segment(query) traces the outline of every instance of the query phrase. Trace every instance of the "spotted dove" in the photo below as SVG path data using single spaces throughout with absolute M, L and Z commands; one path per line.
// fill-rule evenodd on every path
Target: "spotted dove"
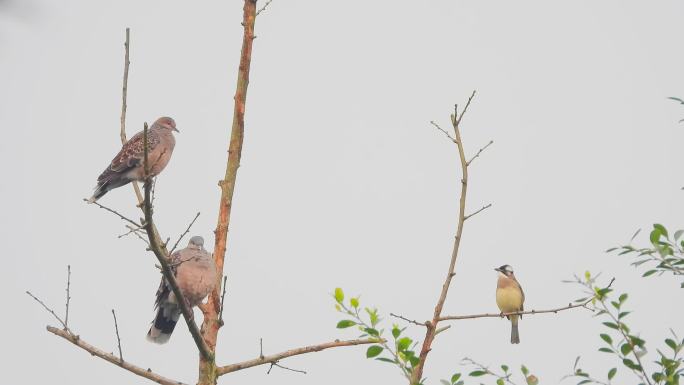
M 212 291 L 216 283 L 216 268 L 212 256 L 203 248 L 204 240 L 199 236 L 195 236 L 190 239 L 187 247 L 172 254 L 170 261 L 177 282 L 183 296 L 191 308 L 200 304 L 205 297 Z M 166 279 L 162 278 L 157 294 L 155 304 L 156 316 L 147 335 L 147 340 L 161 344 L 166 343 L 169 339 L 181 314 L 179 303 Z
M 133 181 L 145 181 L 144 159 L 143 132 L 139 132 L 126 142 L 107 168 L 98 177 L 94 195 L 87 201 L 91 203 L 96 201 L 111 190 L 125 185 Z M 148 164 L 150 176 L 156 176 L 165 168 L 171 157 L 175 144 L 175 140 L 172 131 L 178 132 L 174 119 L 167 117 L 161 117 L 154 122 L 148 131 L 147 137 L 148 149 Z

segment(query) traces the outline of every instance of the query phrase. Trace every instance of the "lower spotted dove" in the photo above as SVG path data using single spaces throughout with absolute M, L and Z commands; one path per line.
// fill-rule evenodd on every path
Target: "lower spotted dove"
M 125 143 L 119 152 L 98 178 L 94 194 L 87 202 L 93 203 L 106 194 L 110 190 L 123 186 L 133 181 L 143 181 L 146 177 L 144 167 L 144 132 L 139 132 Z M 172 131 L 178 131 L 174 120 L 169 117 L 161 117 L 155 121 L 149 129 L 147 135 L 149 176 L 156 176 L 165 168 L 171 157 L 175 144 L 175 140 Z
M 169 262 L 172 267 L 178 285 L 183 296 L 191 308 L 200 304 L 205 297 L 212 291 L 216 283 L 216 268 L 212 256 L 203 248 L 204 242 L 202 236 L 195 236 L 190 239 L 187 247 L 172 254 Z M 147 334 L 147 340 L 161 344 L 166 343 L 169 339 L 181 314 L 179 302 L 166 279 L 162 278 L 156 297 L 155 306 L 157 313 L 152 325 Z

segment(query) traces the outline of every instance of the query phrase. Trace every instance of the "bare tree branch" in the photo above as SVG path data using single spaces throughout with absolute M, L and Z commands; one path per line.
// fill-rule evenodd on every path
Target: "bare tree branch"
M 432 321 L 426 322 L 427 329 L 425 338 L 423 342 L 419 356 L 419 363 L 414 368 L 411 374 L 410 380 L 410 384 L 416 384 L 421 382 L 424 366 L 428 355 L 432 348 L 432 344 L 437 333 L 437 326 L 441 317 L 441 313 L 447 296 L 451 281 L 455 274 L 454 272 L 461 240 L 464 223 L 466 218 L 465 213 L 468 178 L 468 168 L 461 136 L 459 124 L 475 94 L 474 90 L 460 116 L 458 116 L 458 109 L 456 105 L 451 120 L 455 135 L 454 140 L 458 150 L 462 172 L 461 183 L 461 192 L 458 216 L 458 223 L 450 262 L 444 283 L 434 310 Z
M 175 243 L 171 250 L 169 251 L 169 255 L 172 255 L 179 243 L 183 238 L 184 236 L 188 234 L 192 226 L 200 215 L 199 211 L 192 220 L 185 231 L 183 232 Z
M 42 305 L 44 309 L 53 315 L 63 327 L 65 331 L 69 331 L 69 330 L 65 322 L 50 308 L 42 301 L 35 296 L 29 291 L 26 291 L 26 293 L 41 305 Z
M 89 202 L 89 200 L 83 197 L 83 201 L 91 203 L 103 209 L 116 215 L 121 219 L 132 224 L 133 225 L 139 228 L 145 226 L 140 224 L 135 221 L 128 218 L 124 216 L 117 211 L 113 209 L 107 207 L 103 205 L 96 201 L 92 202 Z
M 372 338 L 370 339 L 365 339 L 347 340 L 343 341 L 337 340 L 330 342 L 297 348 L 289 350 L 279 353 L 267 356 L 262 355 L 258 358 L 220 367 L 217 367 L 218 376 L 256 366 L 277 362 L 285 358 L 303 354 L 321 351 L 326 349 L 339 347 L 378 343 L 383 340 Z
M 455 316 L 444 316 L 439 318 L 439 321 L 458 320 L 481 318 L 499 318 L 514 315 L 529 315 L 549 313 L 555 313 L 576 308 L 584 308 L 590 310 L 586 305 L 593 300 L 593 297 L 586 301 L 575 304 L 569 304 L 566 306 L 556 308 L 541 310 L 533 310 L 504 313 L 486 313 L 469 315 Z
M 273 0 L 268 0 L 264 5 L 264 6 L 259 9 L 256 13 L 255 16 L 259 16 L 262 12 L 266 10 L 266 9 L 270 4 L 272 1 Z
M 118 324 L 116 316 L 115 311 L 116 310 L 112 309 L 112 312 L 114 320 L 115 329 L 119 354 L 120 361 L 123 362 L 122 350 L 121 345 L 121 341 L 118 328 Z
M 96 347 L 91 345 L 82 339 L 80 336 L 72 334 L 68 331 L 59 329 L 51 326 L 47 326 L 46 329 L 51 333 L 63 338 L 68 341 L 86 351 L 92 355 L 103 359 L 111 363 L 142 377 L 163 385 L 184 385 L 182 382 L 170 379 L 162 376 L 151 371 L 151 369 L 145 369 L 125 361 L 120 360 L 119 358 Z
M 491 145 L 494 143 L 493 140 L 489 140 L 491 141 L 484 146 L 485 147 L 480 148 L 478 152 L 469 160 L 467 161 L 468 162 L 465 164 L 469 166 L 475 159 L 479 157 L 481 153 Z
M 64 328 L 68 330 L 69 309 L 70 303 L 70 282 L 71 272 L 70 265 L 68 265 L 68 275 L 67 280 L 66 295 L 65 316 L 64 324 Z
M 464 217 L 464 220 L 466 220 L 485 210 L 486 209 L 490 208 L 492 205 L 491 203 L 482 207 L 476 211 Z
M 223 288 L 221 298 L 221 302 L 219 316 L 219 321 L 222 326 L 223 324 L 223 317 L 224 303 L 226 291 L 227 276 L 225 275 L 224 274 L 223 281 Z
M 271 371 L 274 366 L 286 370 L 303 374 L 307 374 L 307 372 L 303 370 L 300 370 L 287 367 L 279 364 L 277 360 L 276 362 L 272 362 L 267 372 L 267 374 L 270 374 Z
M 169 264 L 169 254 L 154 224 L 151 200 L 151 185 L 152 179 L 149 173 L 148 150 L 148 140 L 147 142 L 148 127 L 145 122 L 143 131 L 144 155 L 143 162 L 145 178 L 143 208 L 145 219 L 145 225 L 150 247 L 160 263 L 164 277 L 171 287 L 193 338 L 202 356 L 208 360 L 213 360 L 213 353 L 203 338 L 199 329 L 194 321 L 194 316 L 192 310 L 188 304 L 181 291 Z
M 456 141 L 447 131 L 441 128 L 436 122 L 432 121 L 430 121 L 430 124 L 437 128 L 437 129 L 445 134 L 451 141 L 455 143 Z
M 395 313 L 390 313 L 390 316 L 397 318 L 398 318 L 412 324 L 414 324 L 418 326 L 422 326 L 426 327 L 427 326 L 425 322 L 421 322 L 407 318 L 401 315 L 393 314 Z

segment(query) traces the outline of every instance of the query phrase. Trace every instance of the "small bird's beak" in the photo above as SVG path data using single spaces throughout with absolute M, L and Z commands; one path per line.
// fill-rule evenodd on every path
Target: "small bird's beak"
M 174 131 L 179 133 L 180 131 L 176 128 L 174 126 L 173 131 Z
M 500 268 L 494 268 L 495 271 L 500 272 L 501 272 Z

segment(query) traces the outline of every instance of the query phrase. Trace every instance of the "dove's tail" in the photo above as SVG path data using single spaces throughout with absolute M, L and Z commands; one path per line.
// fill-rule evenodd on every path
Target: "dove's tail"
M 152 342 L 162 344 L 168 342 L 180 316 L 181 312 L 177 305 L 168 303 L 166 304 L 161 304 L 158 308 L 156 316 L 147 334 L 147 339 Z

